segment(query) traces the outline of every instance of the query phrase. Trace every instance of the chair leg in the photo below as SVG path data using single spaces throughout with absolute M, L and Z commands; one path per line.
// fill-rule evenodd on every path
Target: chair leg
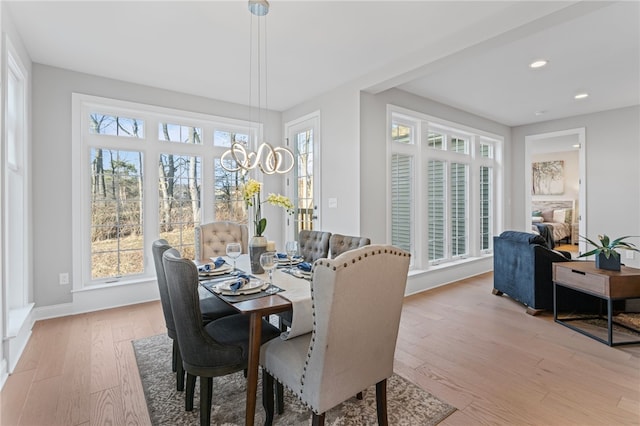
M 184 389 L 184 380 L 185 372 L 182 361 L 181 354 L 178 347 L 178 349 L 176 353 L 177 358 L 176 361 L 176 387 L 177 391 L 183 391 Z
M 363 394 L 362 392 L 358 392 L 356 395 L 356 398 L 359 400 L 363 400 Z
M 325 413 L 319 414 L 312 413 L 312 426 L 324 426 L 325 420 Z
M 200 376 L 200 426 L 210 426 L 211 417 L 212 397 L 212 388 L 213 382 L 212 377 L 204 377 Z
M 274 414 L 274 398 L 273 394 L 274 384 L 273 376 L 271 376 L 264 368 L 262 371 L 262 401 L 265 412 L 265 426 L 271 426 L 273 422 Z
M 280 415 L 284 413 L 284 387 L 282 383 L 276 381 L 275 386 L 276 384 L 276 412 Z
M 387 380 L 385 379 L 376 384 L 376 402 L 377 410 L 378 426 L 388 426 L 387 407 L 387 393 L 386 388 Z
M 177 372 L 177 367 L 178 353 L 179 351 L 177 342 L 174 338 L 173 340 L 172 349 L 172 370 L 173 372 Z
M 190 375 L 192 374 L 187 373 L 187 385 L 185 397 L 185 411 L 192 411 L 193 407 L 195 388 L 196 376 Z

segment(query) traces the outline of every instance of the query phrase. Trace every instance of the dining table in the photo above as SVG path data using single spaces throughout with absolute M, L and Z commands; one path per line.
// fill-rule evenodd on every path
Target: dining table
M 280 338 L 286 339 L 311 332 L 313 325 L 310 283 L 310 275 L 303 274 L 295 265 L 291 266 L 284 263 L 273 271 L 273 281 L 269 287 L 277 293 L 268 293 L 266 284 L 269 280 L 268 274 L 251 274 L 249 254 L 243 254 L 237 260 L 235 272 L 231 267 L 231 273 L 219 276 L 201 277 L 200 282 L 200 297 L 218 297 L 239 312 L 250 317 L 249 348 L 247 370 L 247 385 L 245 425 L 250 426 L 254 425 L 259 367 L 262 326 L 262 318 L 270 315 L 292 310 L 292 319 L 290 328 L 281 334 Z M 256 279 L 265 282 L 264 290 L 256 293 L 235 296 L 228 293 L 219 293 L 217 286 L 239 274 L 245 274 L 250 275 L 252 280 Z M 210 264 L 213 259 L 196 260 L 196 265 Z

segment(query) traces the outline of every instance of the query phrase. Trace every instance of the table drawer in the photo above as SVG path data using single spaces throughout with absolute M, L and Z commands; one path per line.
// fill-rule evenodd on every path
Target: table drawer
M 561 267 L 554 268 L 554 281 L 561 284 L 591 292 L 600 295 L 608 295 L 608 277 L 605 276 L 592 274 L 569 268 Z

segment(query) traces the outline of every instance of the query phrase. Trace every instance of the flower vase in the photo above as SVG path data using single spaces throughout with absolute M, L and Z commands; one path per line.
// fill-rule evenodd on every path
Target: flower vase
M 612 255 L 607 259 L 604 253 L 598 253 L 596 256 L 596 268 L 607 270 L 616 271 L 620 271 L 621 269 L 620 255 L 616 256 Z
M 267 252 L 267 238 L 263 236 L 255 236 L 250 239 L 249 245 L 249 250 L 251 269 L 251 273 L 256 274 L 261 274 L 265 272 L 263 268 L 260 263 L 260 254 Z

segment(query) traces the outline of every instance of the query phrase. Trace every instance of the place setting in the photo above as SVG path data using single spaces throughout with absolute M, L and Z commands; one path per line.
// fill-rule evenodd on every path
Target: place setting
M 263 253 L 260 258 L 260 263 L 264 270 L 268 272 L 269 278 L 268 282 L 254 276 L 235 269 L 233 278 L 221 278 L 201 283 L 206 289 L 220 297 L 230 302 L 236 302 L 258 298 L 274 294 L 284 290 L 280 287 L 273 285 L 273 270 L 277 267 L 277 262 L 275 253 Z
M 232 273 L 235 268 L 228 264 L 224 258 L 220 257 L 216 258 L 210 258 L 211 262 L 197 265 L 199 278 L 201 280 L 206 280 L 215 277 Z

